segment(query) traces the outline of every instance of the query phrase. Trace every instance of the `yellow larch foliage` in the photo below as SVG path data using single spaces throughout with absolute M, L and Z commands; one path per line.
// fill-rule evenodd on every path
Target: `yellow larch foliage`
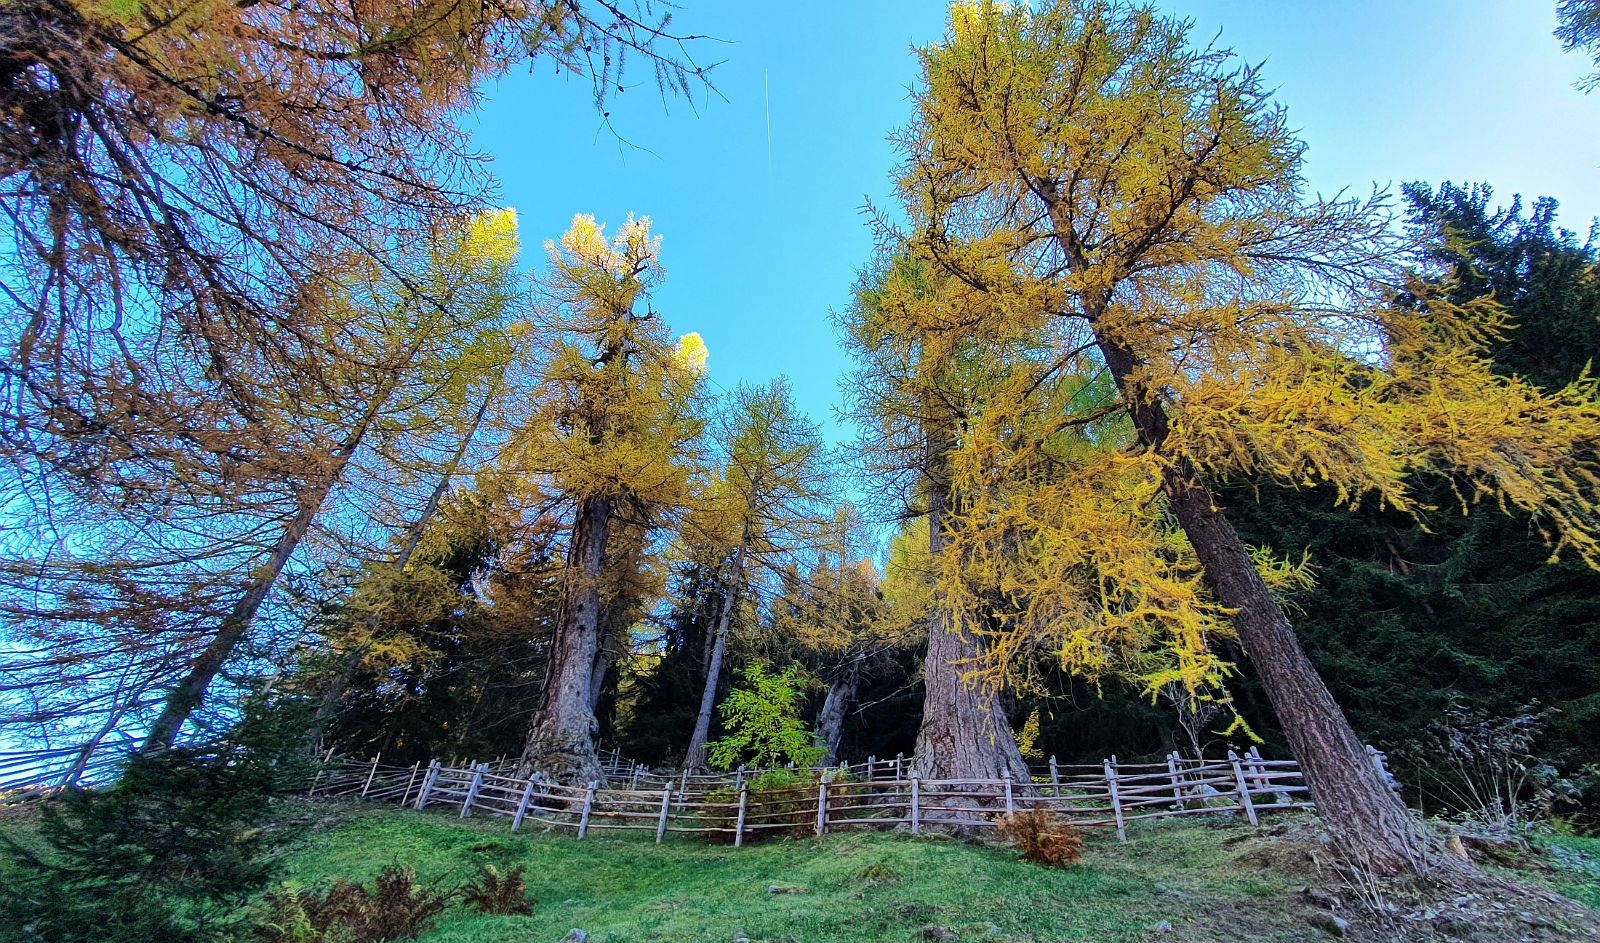
M 1408 275 L 1382 200 L 1315 199 L 1302 192 L 1303 149 L 1256 72 L 1223 49 L 1190 45 L 1187 24 L 1133 3 L 1053 0 L 1030 7 L 976 1 L 956 5 L 945 40 L 923 49 L 917 120 L 898 138 L 907 156 L 898 189 L 909 217 L 901 275 L 878 290 L 861 346 L 899 358 L 882 375 L 968 390 L 949 412 L 950 491 L 960 499 L 947 526 L 950 546 L 934 567 L 957 616 L 991 639 L 975 678 L 1002 684 L 1012 663 L 1045 644 L 1074 672 L 1138 676 L 1150 694 L 1174 680 L 1194 691 L 1217 685 L 1232 669 L 1210 652 L 1230 616 L 1209 597 L 1188 540 L 1166 520 L 1167 492 L 1174 482 L 1253 475 L 1295 486 L 1330 485 L 1347 504 L 1367 499 L 1418 512 L 1408 481 L 1422 471 L 1449 475 L 1464 511 L 1484 502 L 1529 513 L 1546 529 L 1554 554 L 1569 549 L 1600 566 L 1600 482 L 1594 467 L 1600 408 L 1594 379 L 1549 391 L 1494 373 L 1483 346 L 1510 326 L 1493 300 L 1453 303 L 1445 286 Z M 1258 552 L 1255 563 L 1270 587 L 1301 586 L 1310 572 Z M 1117 381 L 1095 396 L 1064 395 L 1050 385 L 1106 371 Z M 1138 436 L 1091 431 L 1113 415 L 1144 416 Z
M 579 214 L 560 240 L 546 243 L 549 262 L 534 323 L 547 343 L 532 353 L 538 378 L 535 398 L 539 408 L 509 444 L 507 458 L 525 473 L 546 476 L 572 501 L 597 496 L 637 501 L 641 506 L 682 506 L 688 500 L 689 478 L 697 466 L 697 441 L 702 429 L 702 375 L 676 367 L 678 349 L 659 315 L 636 311 L 636 302 L 660 280 L 659 238 L 650 233 L 648 219 L 631 219 L 609 241 L 592 216 Z

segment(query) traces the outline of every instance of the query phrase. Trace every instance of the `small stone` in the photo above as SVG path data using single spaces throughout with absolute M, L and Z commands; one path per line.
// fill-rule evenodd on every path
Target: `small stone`
M 790 885 L 772 884 L 767 889 L 767 893 L 772 896 L 787 894 L 803 894 L 807 893 L 807 889 L 803 887 L 794 885 Z
M 1172 931 L 1173 927 L 1170 921 L 1166 920 L 1161 920 L 1150 927 L 1151 932 L 1158 933 L 1167 933 Z
M 1313 925 L 1336 937 L 1346 937 L 1350 929 L 1350 922 L 1333 914 L 1326 914 L 1318 917 L 1312 921 Z
M 931 926 L 922 928 L 920 935 L 922 939 L 932 941 L 942 941 L 946 943 L 959 940 L 959 935 L 949 927 L 935 926 Z
M 586 931 L 577 928 L 573 928 L 563 937 L 560 943 L 587 943 L 588 935 Z

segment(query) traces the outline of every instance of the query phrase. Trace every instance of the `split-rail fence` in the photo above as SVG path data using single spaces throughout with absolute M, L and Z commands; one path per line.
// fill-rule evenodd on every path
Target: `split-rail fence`
M 514 775 L 514 764 L 505 761 L 395 765 L 328 754 L 309 792 L 313 795 L 392 803 L 417 809 L 449 809 L 463 818 L 479 814 L 509 818 L 512 831 L 530 824 L 572 832 L 580 839 L 598 831 L 627 830 L 653 832 L 658 843 L 668 834 L 694 834 L 737 846 L 764 833 L 826 833 L 848 829 L 902 827 L 915 834 L 929 826 L 991 827 L 1005 813 L 1043 807 L 1079 826 L 1115 828 L 1118 839 L 1125 839 L 1129 822 L 1189 815 L 1234 815 L 1256 824 L 1264 813 L 1313 807 L 1296 761 L 1265 759 L 1255 749 L 1220 760 L 1199 760 L 1169 754 L 1162 763 L 1119 763 L 1113 756 L 1096 765 L 1042 764 L 1032 768 L 1032 783 L 1022 784 L 1005 779 L 925 779 L 910 775 L 911 761 L 904 756 L 816 770 L 799 785 L 776 788 L 751 788 L 765 771 L 743 770 L 713 774 L 653 772 L 614 753 L 605 754 L 606 785 L 570 786 Z M 1372 760 L 1383 769 L 1383 754 L 1370 750 Z

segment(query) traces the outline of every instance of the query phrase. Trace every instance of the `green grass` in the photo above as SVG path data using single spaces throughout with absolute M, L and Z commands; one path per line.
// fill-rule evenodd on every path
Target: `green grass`
M 510 834 L 504 819 L 471 822 L 401 811 L 362 811 L 311 837 L 289 860 L 287 878 L 300 885 L 369 877 L 391 863 L 410 864 L 424 881 L 460 884 L 481 864 L 526 865 L 530 895 L 538 900 L 532 917 L 490 917 L 454 905 L 423 940 L 427 943 L 494 943 L 517 940 L 559 940 L 570 928 L 583 928 L 594 943 L 670 941 L 794 940 L 808 942 L 919 940 L 924 927 L 948 927 L 962 940 L 1061 941 L 1140 941 L 1158 921 L 1169 920 L 1177 932 L 1168 939 L 1210 939 L 1225 926 L 1250 939 L 1307 939 L 1307 924 L 1283 917 L 1281 901 L 1299 886 L 1292 877 L 1263 867 L 1240 867 L 1226 839 L 1250 837 L 1248 829 L 1143 823 L 1120 846 L 1111 834 L 1094 833 L 1083 865 L 1057 870 L 1019 861 L 1010 850 L 953 841 L 868 832 L 772 842 L 738 849 L 673 838 L 656 847 L 650 835 L 577 839 L 565 835 Z M 768 894 L 771 885 L 799 886 L 804 893 Z
M 1596 910 L 1600 910 L 1600 837 L 1560 836 L 1548 836 L 1540 839 L 1535 843 L 1543 848 L 1554 871 L 1540 882 L 1565 895 Z
M 1316 847 L 1319 830 L 1309 819 L 1273 818 L 1258 830 L 1224 818 L 1130 823 L 1128 841 L 1120 844 L 1109 829 L 1089 830 L 1083 863 L 1057 870 L 1019 861 L 1007 847 L 866 831 L 772 842 L 737 849 L 674 836 L 658 847 L 649 833 L 576 839 L 568 833 L 512 832 L 499 816 L 462 821 L 451 815 L 297 800 L 282 805 L 284 879 L 300 887 L 324 886 L 336 878 L 364 882 L 392 863 L 411 865 L 422 880 L 453 888 L 470 880 L 479 865 L 526 866 L 529 893 L 537 902 L 531 916 L 487 916 L 454 902 L 420 943 L 556 943 L 573 927 L 588 931 L 590 943 L 731 943 L 740 937 L 753 941 L 914 943 L 933 927 L 953 931 L 957 940 L 996 943 L 1063 943 L 1067 941 L 1309 941 L 1333 939 L 1318 926 L 1327 918 L 1298 893 L 1319 879 L 1305 852 Z M 1547 887 L 1600 908 L 1600 838 L 1541 838 L 1537 865 L 1507 875 Z M 0 834 L 28 845 L 37 840 L 31 814 L 0 816 Z M 771 885 L 796 886 L 802 893 L 768 894 Z M 1151 932 L 1159 921 L 1170 922 L 1171 932 Z M 1500 940 L 1494 933 L 1473 940 Z

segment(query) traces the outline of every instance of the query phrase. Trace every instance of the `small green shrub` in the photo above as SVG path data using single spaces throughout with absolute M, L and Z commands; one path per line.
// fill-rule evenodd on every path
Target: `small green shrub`
M 720 707 L 726 736 L 708 745 L 710 763 L 722 769 L 730 769 L 742 761 L 756 768 L 777 767 L 791 761 L 798 767 L 809 768 L 818 763 L 826 751 L 799 716 L 800 700 L 804 690 L 803 679 L 794 667 L 777 674 L 769 673 L 766 666 L 756 663 L 741 671 L 747 686 L 733 689 Z
M 338 880 L 324 893 L 287 887 L 265 897 L 266 914 L 257 924 L 255 936 L 265 943 L 381 943 L 415 938 L 431 927 L 436 917 L 445 910 L 455 893 L 418 885 L 414 870 L 396 864 L 381 871 L 370 886 Z
M 475 881 L 467 886 L 463 893 L 464 902 L 486 914 L 499 915 L 528 915 L 532 913 L 532 905 L 527 897 L 525 881 L 526 866 L 511 867 L 503 876 L 493 865 L 481 865 Z

